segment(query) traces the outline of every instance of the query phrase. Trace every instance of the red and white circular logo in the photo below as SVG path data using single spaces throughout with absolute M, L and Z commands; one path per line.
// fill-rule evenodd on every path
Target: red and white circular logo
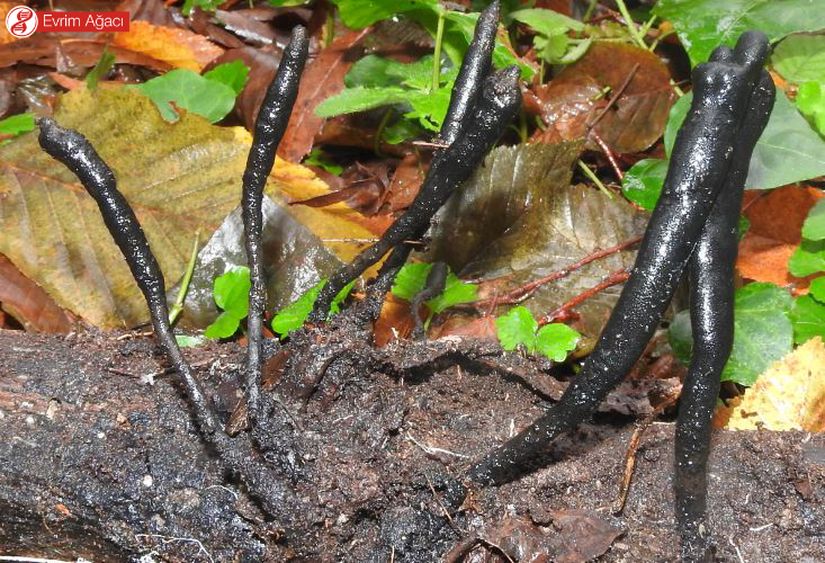
M 38 26 L 38 21 L 37 16 L 34 10 L 26 6 L 16 6 L 9 11 L 6 16 L 5 21 L 6 28 L 13 37 L 20 38 L 25 38 L 31 36 L 36 30 Z

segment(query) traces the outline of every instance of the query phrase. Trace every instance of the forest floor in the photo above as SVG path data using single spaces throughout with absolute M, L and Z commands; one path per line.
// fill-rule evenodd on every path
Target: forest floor
M 290 485 L 295 492 L 292 522 L 287 530 L 267 521 L 239 484 L 224 474 L 199 438 L 173 375 L 165 375 L 152 339 L 128 334 L 87 332 L 63 337 L 0 331 L 0 546 L 0 554 L 116 562 L 146 556 L 142 561 L 310 560 L 315 561 L 675 561 L 677 548 L 671 487 L 674 424 L 656 421 L 643 436 L 624 512 L 614 513 L 634 418 L 615 413 L 632 410 L 633 384 L 620 387 L 594 421 L 557 443 L 544 466 L 517 481 L 498 488 L 472 490 L 460 511 L 448 515 L 442 500 L 443 484 L 551 406 L 549 398 L 566 385 L 542 364 L 458 338 L 391 345 L 386 353 L 393 365 L 369 355 L 368 369 L 338 362 L 308 401 L 291 397 L 288 376 L 275 386 L 298 427 L 301 469 Z M 720 561 L 777 561 L 812 562 L 825 560 L 825 435 L 799 432 L 715 432 L 709 478 L 711 531 Z M 237 395 L 236 371 L 243 361 L 243 348 L 235 344 L 212 344 L 186 353 L 228 416 Z

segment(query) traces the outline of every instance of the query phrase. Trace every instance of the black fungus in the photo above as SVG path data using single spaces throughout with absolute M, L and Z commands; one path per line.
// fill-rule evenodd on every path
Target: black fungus
M 291 39 L 284 51 L 275 77 L 269 87 L 256 119 L 253 140 L 243 178 L 242 208 L 245 236 L 245 243 L 251 283 L 247 324 L 248 350 L 245 383 L 245 393 L 249 417 L 253 423 L 260 418 L 259 408 L 261 367 L 262 363 L 262 324 L 267 301 L 262 242 L 262 198 L 267 179 L 273 167 L 276 151 L 286 129 L 297 96 L 300 79 L 307 58 L 308 42 L 305 28 L 298 26 L 293 29 Z

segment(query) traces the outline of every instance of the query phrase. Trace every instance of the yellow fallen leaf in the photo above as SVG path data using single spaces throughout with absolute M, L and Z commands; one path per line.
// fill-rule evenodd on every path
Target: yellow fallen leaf
M 149 98 L 126 88 L 89 90 L 83 87 L 62 96 L 54 118 L 63 126 L 75 128 L 85 135 L 116 174 L 119 189 L 129 201 L 142 225 L 170 288 L 180 277 L 186 266 L 195 232 L 200 230 L 202 245 L 241 201 L 241 181 L 252 137 L 241 127 L 216 127 L 200 116 L 185 112 L 174 125 L 164 121 Z M 38 283 L 58 303 L 99 328 L 132 327 L 149 319 L 144 301 L 120 253 L 104 225 L 97 208 L 74 174 L 39 148 L 36 131 L 21 136 L 0 147 L 0 250 L 28 277 Z M 323 245 L 341 260 L 350 260 L 363 246 L 355 242 L 372 237 L 372 233 L 352 220 L 354 211 L 307 208 L 299 210 L 284 203 L 284 191 L 313 194 L 330 189 L 307 168 L 278 159 L 265 191 L 296 222 L 285 248 L 303 240 L 303 248 Z
M 199 72 L 210 62 L 223 53 L 223 49 L 209 41 L 206 37 L 184 29 L 156 26 L 144 21 L 132 21 L 128 32 L 120 32 L 115 34 L 112 42 L 113 46 L 144 54 L 158 60 L 169 64 L 174 67 L 187 69 Z
M 770 430 L 802 430 L 812 432 L 825 432 L 825 345 L 820 337 L 808 341 L 780 360 L 770 366 L 745 393 L 738 405 L 733 406 L 726 427 L 733 430 L 752 430 L 762 428 Z

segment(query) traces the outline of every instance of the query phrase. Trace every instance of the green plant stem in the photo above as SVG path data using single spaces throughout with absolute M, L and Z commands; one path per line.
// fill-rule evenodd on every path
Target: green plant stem
M 169 312 L 169 321 L 170 325 L 174 325 L 179 316 L 182 312 L 185 300 L 195 267 L 197 259 L 199 243 L 199 231 L 196 231 L 191 254 L 190 259 L 187 265 L 187 268 L 181 281 L 181 285 L 175 302 Z
M 445 18 L 443 12 L 440 12 L 438 18 L 435 41 L 433 59 L 433 67 L 432 82 L 431 86 L 433 91 L 437 90 L 440 84 L 441 64 L 441 54 L 445 22 Z
M 324 46 L 329 47 L 332 43 L 334 39 L 335 35 L 335 15 L 336 9 L 334 4 L 329 4 L 329 8 L 327 14 L 327 16 L 324 28 Z
M 647 46 L 628 10 L 624 0 L 616 0 L 616 3 L 630 33 L 636 44 L 647 51 Z
M 373 145 L 374 153 L 378 156 L 383 156 L 381 150 L 381 142 L 384 131 L 385 130 L 389 120 L 393 113 L 393 108 L 388 108 L 383 115 L 379 124 L 376 131 Z
M 590 18 L 598 3 L 598 0 L 590 0 L 588 7 L 585 13 L 582 18 L 582 22 L 587 22 Z
M 606 187 L 596 175 L 582 160 L 578 160 L 577 163 L 579 167 L 582 171 L 608 198 L 612 199 L 613 195 Z

